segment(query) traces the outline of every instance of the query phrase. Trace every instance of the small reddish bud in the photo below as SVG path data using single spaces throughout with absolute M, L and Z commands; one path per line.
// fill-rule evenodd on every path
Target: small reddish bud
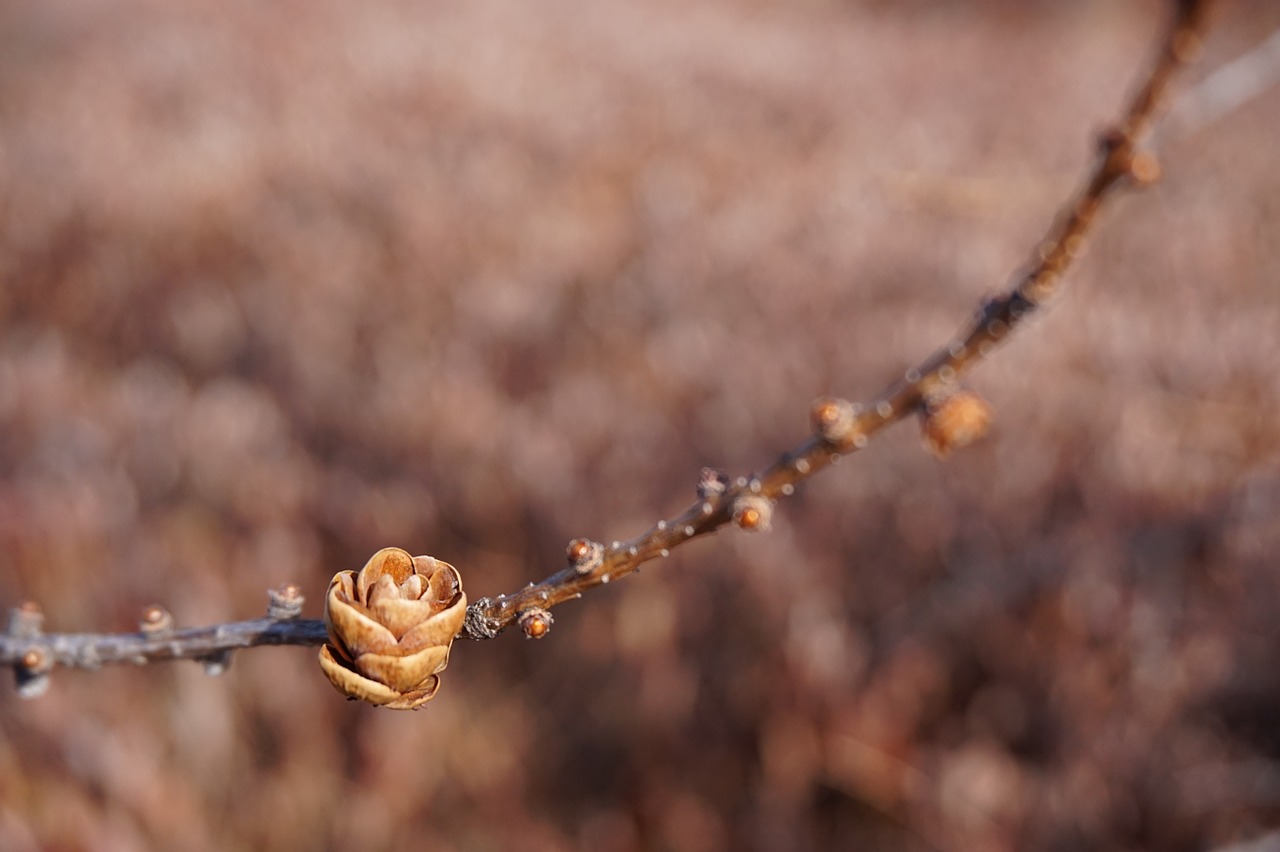
M 543 638 L 549 631 L 554 621 L 552 614 L 544 608 L 535 607 L 521 611 L 518 617 L 518 622 L 526 637 L 534 639 Z
M 852 438 L 855 426 L 856 412 L 852 403 L 841 399 L 827 397 L 816 400 L 811 407 L 811 421 L 814 431 L 830 444 L 839 445 L 846 443 Z
M 1157 181 L 1161 175 L 1160 163 L 1152 153 L 1144 151 L 1135 154 L 1131 159 L 1129 166 L 1130 175 L 1134 182 L 1141 186 L 1147 186 Z
M 945 457 L 954 449 L 965 447 L 984 437 L 994 416 L 991 407 L 975 393 L 962 389 L 939 395 L 927 401 L 921 413 L 922 439 L 927 449 L 940 458 Z
M 733 522 L 742 529 L 749 531 L 768 531 L 771 525 L 773 505 L 769 499 L 758 495 L 742 495 L 734 502 Z
M 171 614 L 165 609 L 157 605 L 153 605 L 145 608 L 139 623 L 139 628 L 142 633 L 153 636 L 166 633 L 172 630 L 174 626 L 174 620 Z
M 602 544 L 583 538 L 579 538 L 570 542 L 566 551 L 569 563 L 578 574 L 589 574 L 602 564 L 604 548 Z
M 52 655 L 44 647 L 31 647 L 25 651 L 14 670 L 18 695 L 23 698 L 34 698 L 47 691 L 50 681 L 49 675 L 54 663 Z

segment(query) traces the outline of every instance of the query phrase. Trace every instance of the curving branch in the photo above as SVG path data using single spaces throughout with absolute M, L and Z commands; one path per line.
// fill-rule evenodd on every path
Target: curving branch
M 866 405 L 832 398 L 815 401 L 811 411 L 814 433 L 761 471 L 733 481 L 721 472 L 705 468 L 698 483 L 698 500 L 684 511 L 629 540 L 601 543 L 579 538 L 568 544 L 568 567 L 515 593 L 477 600 L 468 607 L 459 637 L 489 639 L 516 623 L 533 639 L 546 635 L 552 623 L 550 607 L 580 597 L 584 591 L 628 575 L 646 561 L 667 556 L 674 547 L 731 523 L 745 530 L 768 530 L 774 502 L 843 455 L 859 451 L 881 430 L 913 414 L 919 416 L 926 445 L 940 456 L 981 436 L 991 416 L 986 404 L 958 384 L 959 375 L 990 354 L 1026 317 L 1059 292 L 1063 276 L 1094 229 L 1102 204 L 1124 185 L 1146 185 L 1160 176 L 1157 160 L 1139 147 L 1166 101 L 1173 75 L 1198 55 L 1211 0 L 1176 0 L 1174 16 L 1157 56 L 1118 124 L 1102 135 L 1097 156 L 1084 181 L 1008 291 L 984 303 L 974 318 L 953 341 L 913 368 Z M 303 599 L 296 585 L 273 590 L 267 618 L 175 631 L 169 614 L 155 606 L 145 612 L 138 632 L 119 634 L 44 634 L 41 610 L 30 602 L 12 611 L 8 632 L 0 636 L 0 665 L 14 668 L 21 696 L 37 696 L 47 687 L 49 672 L 56 666 L 95 668 L 105 664 L 187 659 L 203 661 L 210 673 L 220 673 L 234 650 L 261 645 L 321 645 L 327 641 L 324 622 L 298 618 Z
M 489 639 L 521 617 L 580 596 L 582 591 L 630 574 L 648 560 L 667 556 L 671 548 L 732 522 L 747 530 L 767 529 L 773 501 L 793 492 L 795 485 L 831 464 L 841 455 L 863 449 L 874 434 L 914 413 L 921 414 L 926 443 L 940 454 L 979 438 L 990 416 L 985 404 L 957 385 L 958 375 L 985 357 L 1031 313 L 1058 292 L 1064 274 L 1091 234 L 1104 201 L 1126 183 L 1149 184 L 1160 175 L 1155 156 L 1138 148 L 1166 100 L 1174 73 L 1198 56 L 1211 0 L 1180 0 L 1157 57 L 1117 126 L 1101 135 L 1099 152 L 1079 192 L 1067 205 L 1012 287 L 1004 294 L 983 304 L 976 318 L 952 342 L 912 369 L 867 405 L 836 399 L 819 399 L 811 410 L 814 434 L 761 471 L 732 483 L 717 471 L 704 470 L 696 502 L 674 519 L 663 521 L 637 537 L 607 546 L 579 539 L 569 545 L 569 568 L 513 594 L 477 600 L 469 607 L 464 636 Z

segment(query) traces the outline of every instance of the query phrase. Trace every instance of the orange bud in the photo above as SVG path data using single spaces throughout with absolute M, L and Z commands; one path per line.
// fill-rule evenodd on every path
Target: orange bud
M 151 605 L 145 609 L 139 623 L 139 630 L 145 634 L 152 636 L 162 635 L 173 630 L 174 624 L 173 616 L 165 609 L 158 605 Z
M 1130 161 L 1130 175 L 1139 186 L 1146 186 L 1152 184 L 1160 178 L 1161 170 L 1159 162 L 1151 152 L 1142 151 L 1134 154 Z
M 748 531 L 769 531 L 771 524 L 773 505 L 771 501 L 764 497 L 756 495 L 744 495 L 735 500 L 733 517 L 734 523 L 742 529 Z
M 926 447 L 938 457 L 945 457 L 954 449 L 964 447 L 978 440 L 986 434 L 993 416 L 992 408 L 975 393 L 967 390 L 955 390 L 927 401 L 921 415 L 922 438 Z
M 815 400 L 810 410 L 810 416 L 813 429 L 826 441 L 831 444 L 840 445 L 852 438 L 857 414 L 856 406 L 845 400 L 828 397 Z
M 518 623 L 528 638 L 539 639 L 544 637 L 549 631 L 554 620 L 552 614 L 544 608 L 534 607 L 521 612 L 518 617 Z
M 604 548 L 602 544 L 583 538 L 579 538 L 571 541 L 568 546 L 566 552 L 569 563 L 578 574 L 589 574 L 601 565 L 603 561 Z

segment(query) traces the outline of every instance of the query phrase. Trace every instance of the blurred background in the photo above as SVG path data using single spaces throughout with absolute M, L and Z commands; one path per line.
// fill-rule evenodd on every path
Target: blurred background
M 761 2 L 757 0 L 473 0 L 469 3 L 9 0 L 0 6 L 0 606 L 39 601 L 50 631 L 130 631 L 147 604 L 165 604 L 183 627 L 261 616 L 269 586 L 299 582 L 316 618 L 329 577 L 391 544 L 457 564 L 471 599 L 508 591 L 560 569 L 569 538 L 625 539 L 688 506 L 702 465 L 747 474 L 806 435 L 809 402 L 828 392 L 863 400 L 948 339 L 1024 261 L 1087 165 L 1095 133 L 1119 112 L 1166 19 L 1162 2 Z M 1114 204 L 1063 297 L 971 377 L 999 418 L 986 442 L 941 463 L 905 424 L 799 489 L 764 536 L 725 531 L 558 611 L 549 637 L 457 644 L 438 698 L 418 714 L 343 702 L 304 647 L 244 651 L 218 679 L 191 664 L 56 672 L 49 694 L 29 702 L 0 689 L 0 848 L 7 850 L 481 850 L 1204 849 L 1265 837 L 1280 824 L 1280 384 L 1279 93 L 1272 91 L 1208 126 L 1171 135 L 1161 146 L 1164 182 Z M 1280 5 L 1226 2 L 1190 85 L 1280 26 Z

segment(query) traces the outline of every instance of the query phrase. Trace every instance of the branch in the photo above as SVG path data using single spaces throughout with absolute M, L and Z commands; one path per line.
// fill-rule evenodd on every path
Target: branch
M 1084 182 L 1008 292 L 983 304 L 974 320 L 952 342 L 912 369 L 864 406 L 839 399 L 819 399 L 812 408 L 813 434 L 758 473 L 732 481 L 721 472 L 705 468 L 698 484 L 698 500 L 678 516 L 661 522 L 635 538 L 605 544 L 576 538 L 568 547 L 568 567 L 515 593 L 477 600 L 468 607 L 460 637 L 490 639 L 517 622 L 531 638 L 544 636 L 552 623 L 550 608 L 631 573 L 646 561 L 667 556 L 674 547 L 731 523 L 746 530 L 766 531 L 775 501 L 843 455 L 862 449 L 882 429 L 913 414 L 920 415 L 927 445 L 941 455 L 980 436 L 990 415 L 984 403 L 958 385 L 958 376 L 984 358 L 1030 314 L 1058 292 L 1062 277 L 1092 231 L 1103 203 L 1122 185 L 1151 183 L 1160 172 L 1153 155 L 1138 149 L 1167 98 L 1173 74 L 1197 56 L 1210 0 L 1176 0 L 1176 13 L 1157 57 L 1117 126 L 1101 136 L 1099 153 Z M 37 696 L 47 687 L 49 672 L 57 665 L 93 669 L 106 664 L 188 659 L 203 661 L 211 674 L 223 671 L 233 650 L 261 645 L 322 645 L 327 633 L 322 621 L 299 619 L 303 597 L 295 585 L 271 591 L 267 618 L 174 631 L 171 616 L 158 606 L 146 609 L 138 632 L 119 634 L 44 634 L 41 610 L 30 602 L 12 610 L 8 632 L 0 637 L 0 665 L 14 667 L 21 696 Z
M 270 591 L 266 618 L 175 631 L 171 614 L 157 605 L 145 609 L 136 633 L 106 634 L 43 634 L 43 614 L 31 601 L 11 610 L 7 634 L 0 637 L 0 664 L 14 667 L 19 693 L 22 697 L 37 697 L 47 689 L 51 670 L 56 666 L 96 669 L 108 663 L 145 664 L 152 661 L 188 659 L 202 661 L 209 674 L 222 674 L 234 649 L 264 645 L 320 645 L 327 639 L 323 621 L 299 619 L 304 599 L 298 586 L 288 585 Z
M 550 617 L 538 614 L 591 588 L 630 574 L 646 561 L 667 556 L 672 548 L 731 523 L 748 530 L 767 530 L 773 501 L 793 493 L 795 485 L 830 465 L 842 455 L 862 449 L 876 433 L 913 413 L 921 413 L 927 442 L 941 453 L 979 437 L 988 416 L 984 404 L 958 389 L 957 377 L 985 357 L 1037 308 L 1058 293 L 1064 272 L 1081 253 L 1104 202 L 1125 183 L 1148 184 L 1159 176 L 1159 165 L 1151 154 L 1137 149 L 1164 103 L 1174 74 L 1198 56 L 1210 0 L 1177 0 L 1175 14 L 1155 60 L 1117 126 L 1101 135 L 1099 152 L 1083 184 L 1008 292 L 983 304 L 975 320 L 950 343 L 904 375 L 867 405 L 836 399 L 819 399 L 812 407 L 814 434 L 759 472 L 730 484 L 723 474 L 707 469 L 698 487 L 699 500 L 674 519 L 662 521 L 638 537 L 605 545 L 580 539 L 569 544 L 569 567 L 514 594 L 476 600 L 469 608 L 462 635 L 475 639 L 490 638 L 520 619 L 522 613 L 544 633 Z

